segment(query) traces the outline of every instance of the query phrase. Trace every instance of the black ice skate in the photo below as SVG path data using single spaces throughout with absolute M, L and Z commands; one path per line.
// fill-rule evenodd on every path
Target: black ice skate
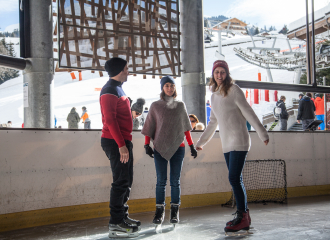
M 174 224 L 173 225 L 174 228 L 175 226 L 175 224 L 179 223 L 179 204 L 171 204 L 171 214 L 170 223 Z
M 131 238 L 138 237 L 139 235 L 138 231 L 139 231 L 138 227 L 128 223 L 124 220 L 119 224 L 109 224 L 109 238 Z
M 164 220 L 165 214 L 165 206 L 162 204 L 156 204 L 156 210 L 155 215 L 153 221 L 153 222 L 156 226 L 155 228 L 156 232 L 161 231 L 161 226 Z
M 124 218 L 125 222 L 126 222 L 134 226 L 137 226 L 138 227 L 138 231 L 142 230 L 141 229 L 141 222 L 138 220 L 133 219 L 131 218 L 127 215 L 126 214 Z
M 248 214 L 249 213 L 238 210 L 236 213 L 236 218 L 232 220 L 230 225 L 229 225 L 224 228 L 225 234 L 227 236 L 240 236 L 250 234 L 252 233 L 248 231 L 250 229 L 249 225 L 249 221 Z M 242 232 L 236 233 L 241 230 L 242 230 L 246 231 L 241 233 Z

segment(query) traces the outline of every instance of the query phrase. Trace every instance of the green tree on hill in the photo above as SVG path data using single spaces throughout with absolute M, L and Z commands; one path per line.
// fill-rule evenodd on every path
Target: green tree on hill
M 19 71 L 12 69 L 1 67 L 0 68 L 0 84 L 4 83 L 6 81 L 19 76 Z M 13 47 L 12 44 L 10 44 L 6 43 L 5 38 L 2 38 L 0 41 L 0 53 L 1 55 L 5 55 L 15 57 L 16 55 Z

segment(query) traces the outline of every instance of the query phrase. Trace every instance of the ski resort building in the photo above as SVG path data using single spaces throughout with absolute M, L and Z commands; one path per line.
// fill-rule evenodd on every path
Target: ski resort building
M 249 25 L 242 21 L 237 18 L 232 18 L 230 19 L 224 20 L 219 26 L 220 29 L 227 29 L 244 34 L 246 33 L 246 26 Z

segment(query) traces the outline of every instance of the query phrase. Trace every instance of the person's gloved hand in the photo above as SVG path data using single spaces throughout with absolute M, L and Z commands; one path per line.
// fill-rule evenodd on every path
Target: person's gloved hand
M 150 156 L 152 158 L 154 158 L 153 153 L 154 155 L 154 152 L 150 146 L 148 145 L 150 144 L 146 144 L 145 146 L 144 144 L 145 151 L 146 149 L 146 154 Z
M 191 153 L 191 157 L 192 155 L 195 159 L 197 156 L 197 151 L 194 146 L 194 144 L 190 145 Z

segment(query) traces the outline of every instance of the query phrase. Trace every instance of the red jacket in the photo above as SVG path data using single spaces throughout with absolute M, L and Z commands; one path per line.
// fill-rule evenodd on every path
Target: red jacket
M 324 98 L 321 99 L 320 97 L 317 97 L 314 102 L 315 106 L 315 115 L 324 115 Z
M 101 91 L 100 98 L 100 102 L 102 117 L 103 126 L 102 133 L 102 138 L 114 139 L 118 145 L 119 148 L 125 145 L 125 140 L 132 141 L 132 134 L 133 125 L 129 99 L 124 92 L 122 88 L 122 83 L 114 80 L 110 79 L 104 86 Z

